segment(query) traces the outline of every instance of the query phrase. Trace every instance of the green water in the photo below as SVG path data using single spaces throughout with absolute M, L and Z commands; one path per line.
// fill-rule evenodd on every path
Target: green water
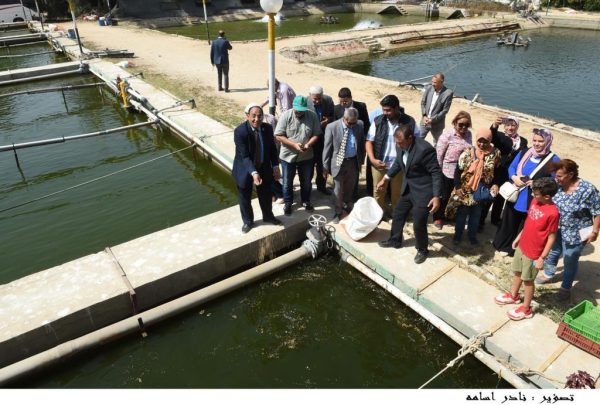
M 71 191 L 18 208 L 0 213 L 0 247 L 0 283 L 4 283 L 129 240 L 236 204 L 234 184 L 229 175 L 217 169 L 204 160 L 195 161 L 188 151 Z M 18 151 L 22 174 L 18 169 L 12 152 L 0 153 L 0 210 L 8 208 L 163 155 L 187 146 L 171 136 L 146 127 L 114 134 Z M 0 98 L 0 141 L 2 145 L 87 133 L 145 121 L 145 116 L 128 113 L 119 106 L 110 92 L 93 88 L 66 92 L 64 101 L 60 92 Z M 4 94 L 25 89 L 62 85 L 64 79 L 1 89 Z M 69 84 L 92 82 L 92 76 L 68 79 Z
M 333 256 L 293 267 L 276 276 L 245 288 L 149 329 L 147 338 L 133 336 L 82 355 L 77 359 L 42 376 L 20 382 L 21 387 L 60 388 L 303 388 L 417 388 L 445 366 L 456 354 L 457 346 L 434 328 L 379 287 Z M 469 357 L 459 366 L 454 367 L 433 382 L 428 388 L 491 388 L 508 386 L 474 358 Z
M 48 54 L 52 49 L 47 43 L 42 42 L 29 45 L 18 46 L 14 46 L 9 49 L 7 48 L 0 48 L 0 71 L 40 66 L 55 63 L 66 62 L 70 60 L 67 57 L 59 54 L 52 53 Z M 39 54 L 25 57 L 15 57 L 19 55 L 29 55 L 31 54 Z M 4 89 L 0 87 L 0 92 L 5 93 Z M 13 56 L 8 59 L 7 56 Z
M 425 16 L 405 16 L 359 13 L 349 14 L 331 14 L 339 20 L 339 24 L 319 24 L 321 15 L 314 15 L 299 17 L 291 17 L 283 20 L 276 28 L 276 37 L 282 37 L 342 31 L 355 27 L 359 22 L 369 20 L 381 23 L 385 26 L 406 24 L 421 23 L 426 21 Z M 224 30 L 229 41 L 237 41 L 261 39 L 267 39 L 267 24 L 258 20 L 243 20 L 245 21 L 214 22 L 208 23 L 211 38 L 216 38 L 218 30 Z M 197 25 L 162 28 L 162 32 L 187 36 L 199 39 L 206 39 L 206 28 L 204 24 Z
M 471 100 L 478 93 L 483 103 L 502 107 L 546 118 L 577 127 L 600 131 L 600 99 L 598 95 L 598 67 L 600 63 L 600 31 L 551 28 L 525 32 L 521 34 L 533 40 L 527 48 L 500 47 L 496 45 L 496 35 L 469 40 L 427 45 L 374 56 L 370 55 L 352 56 L 324 62 L 327 66 L 396 81 L 408 81 L 442 71 L 445 75 L 445 85 L 454 90 L 455 96 L 463 96 Z M 418 111 L 408 112 L 418 116 Z

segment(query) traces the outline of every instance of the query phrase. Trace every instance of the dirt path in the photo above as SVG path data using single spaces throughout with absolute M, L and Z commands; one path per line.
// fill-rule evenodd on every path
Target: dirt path
M 267 98 L 267 42 L 234 42 L 230 57 L 230 93 L 216 92 L 216 71 L 210 64 L 208 42 L 130 26 L 101 27 L 94 23 L 81 22 L 78 26 L 85 45 L 93 49 L 127 49 L 135 52 L 136 57 L 133 61 L 138 69 L 156 76 L 155 84 L 160 84 L 182 98 L 195 97 L 201 111 L 233 126 L 243 120 L 242 107 L 251 102 L 261 102 Z M 276 69 L 278 79 L 288 83 L 300 94 L 307 94 L 310 85 L 319 84 L 336 100 L 339 87 L 350 87 L 355 99 L 366 102 L 370 110 L 374 109 L 383 95 L 392 93 L 398 96 L 407 113 L 419 118 L 421 93 L 415 90 L 400 88 L 393 82 L 330 69 L 310 64 L 303 64 L 278 56 Z M 580 176 L 600 186 L 600 171 L 595 167 L 600 153 L 600 142 L 590 141 L 554 130 L 555 140 L 553 150 L 561 157 L 574 159 L 580 166 Z M 600 302 L 600 272 L 598 265 L 600 254 L 592 247 L 582 259 L 577 297 L 592 299 Z M 460 110 L 464 109 L 472 115 L 474 128 L 490 125 L 497 113 L 474 107 L 455 99 L 446 123 Z M 278 40 L 277 48 L 311 42 L 311 36 Z M 529 138 L 534 124 L 522 121 L 520 133 Z M 345 34 L 319 34 L 320 41 Z

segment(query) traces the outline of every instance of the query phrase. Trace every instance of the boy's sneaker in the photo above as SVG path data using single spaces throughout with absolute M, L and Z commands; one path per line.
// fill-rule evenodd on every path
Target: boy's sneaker
M 522 305 L 520 306 L 512 309 L 508 311 L 507 312 L 508 317 L 512 320 L 518 321 L 519 320 L 532 318 L 533 316 L 533 311 L 531 307 L 530 308 L 526 310 L 524 306 Z
M 521 302 L 521 297 L 518 293 L 516 297 L 513 297 L 511 293 L 510 292 L 506 292 L 506 293 L 499 295 L 494 298 L 495 303 L 499 305 L 514 304 L 520 304 Z

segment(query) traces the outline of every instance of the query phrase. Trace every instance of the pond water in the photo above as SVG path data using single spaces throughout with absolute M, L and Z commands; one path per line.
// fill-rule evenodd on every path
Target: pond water
M 426 16 L 412 16 L 384 15 L 363 13 L 332 14 L 331 16 L 338 20 L 338 24 L 320 24 L 321 15 L 314 15 L 299 17 L 290 17 L 282 20 L 276 28 L 276 36 L 281 37 L 341 31 L 351 29 L 358 24 L 365 25 L 372 22 L 385 26 L 418 23 L 427 21 Z M 244 21 L 212 22 L 208 24 L 211 38 L 216 38 L 218 30 L 224 30 L 228 39 L 232 41 L 267 39 L 267 24 L 259 20 L 242 20 Z M 161 28 L 163 32 L 187 36 L 199 39 L 206 39 L 206 28 L 204 24 L 197 25 Z
M 455 95 L 472 99 L 477 93 L 482 97 L 481 102 L 547 118 L 573 126 L 600 131 L 600 99 L 597 95 L 598 89 L 597 71 L 600 64 L 600 31 L 576 30 L 552 28 L 522 32 L 523 37 L 531 37 L 532 41 L 528 48 L 497 47 L 495 36 L 482 37 L 477 39 L 431 45 L 392 52 L 376 56 L 359 56 L 327 61 L 326 65 L 367 75 L 398 81 L 409 81 L 441 71 L 445 74 L 447 87 L 454 89 Z

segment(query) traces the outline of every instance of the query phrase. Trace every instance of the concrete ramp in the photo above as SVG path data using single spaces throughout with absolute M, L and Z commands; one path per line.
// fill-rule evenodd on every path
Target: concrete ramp
M 405 10 L 401 7 L 391 5 L 393 6 L 389 6 L 378 12 L 377 13 L 377 14 L 396 15 L 406 15 L 408 14 L 406 10 Z

